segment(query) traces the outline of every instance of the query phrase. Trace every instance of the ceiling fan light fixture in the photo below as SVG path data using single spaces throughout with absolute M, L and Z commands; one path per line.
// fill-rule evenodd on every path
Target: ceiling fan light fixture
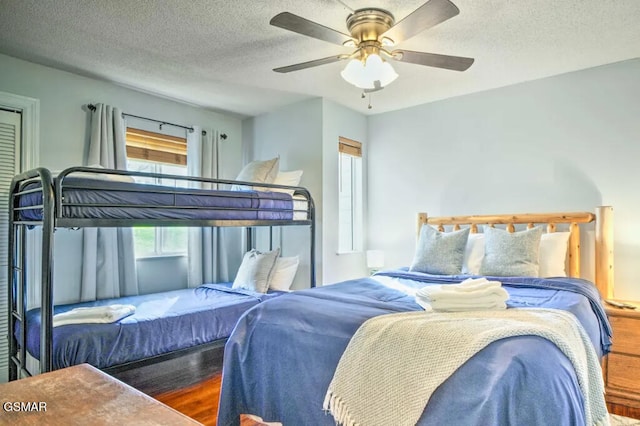
M 361 89 L 372 89 L 384 87 L 393 82 L 398 76 L 391 64 L 385 61 L 377 54 L 371 54 L 367 56 L 365 63 L 359 59 L 352 59 L 341 73 L 341 75 L 345 81 Z M 378 85 L 375 84 L 378 80 Z

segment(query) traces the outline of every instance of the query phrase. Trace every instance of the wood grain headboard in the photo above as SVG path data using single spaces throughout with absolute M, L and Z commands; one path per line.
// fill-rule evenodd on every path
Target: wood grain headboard
M 572 277 L 580 277 L 580 260 L 581 256 L 580 243 L 580 225 L 595 222 L 595 284 L 603 298 L 613 298 L 613 208 L 609 206 L 601 206 L 596 208 L 595 213 L 587 212 L 532 213 L 514 214 L 488 215 L 454 216 L 430 217 L 425 213 L 418 213 L 418 233 L 424 224 L 432 225 L 441 231 L 445 231 L 445 226 L 452 226 L 451 230 L 457 230 L 464 226 L 470 227 L 470 233 L 478 233 L 478 225 L 504 225 L 509 232 L 514 232 L 516 225 L 524 225 L 528 228 L 544 225 L 547 232 L 555 232 L 558 225 L 567 225 L 570 232 L 568 251 L 568 275 Z

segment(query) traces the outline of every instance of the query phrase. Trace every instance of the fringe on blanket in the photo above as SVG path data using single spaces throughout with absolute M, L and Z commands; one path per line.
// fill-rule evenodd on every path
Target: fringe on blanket
M 323 409 L 327 412 L 331 414 L 338 425 L 345 426 L 357 426 L 357 423 L 353 419 L 346 406 L 342 399 L 334 394 L 330 391 L 328 391 L 325 397 L 323 405 Z

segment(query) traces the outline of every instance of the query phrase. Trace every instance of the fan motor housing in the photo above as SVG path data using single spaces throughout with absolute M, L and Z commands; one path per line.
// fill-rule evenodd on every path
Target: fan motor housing
M 377 41 L 381 35 L 394 25 L 395 20 L 392 14 L 384 9 L 372 8 L 358 9 L 354 13 L 349 15 L 346 22 L 352 37 L 360 43 L 367 41 Z

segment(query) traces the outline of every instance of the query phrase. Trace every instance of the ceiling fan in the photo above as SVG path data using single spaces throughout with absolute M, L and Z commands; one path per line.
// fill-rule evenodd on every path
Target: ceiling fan
M 341 74 L 344 79 L 358 87 L 370 91 L 379 90 L 393 81 L 397 75 L 387 60 L 391 60 L 458 71 L 465 71 L 474 63 L 473 58 L 444 55 L 399 49 L 388 50 L 393 46 L 419 33 L 453 17 L 459 13 L 459 9 L 449 0 L 429 0 L 403 19 L 396 23 L 392 14 L 384 9 L 374 8 L 365 8 L 356 10 L 346 18 L 346 24 L 349 34 L 335 30 L 288 12 L 280 13 L 271 19 L 269 24 L 303 35 L 336 44 L 356 48 L 351 54 L 341 54 L 273 69 L 282 74 L 331 63 L 347 59 L 352 59 Z

